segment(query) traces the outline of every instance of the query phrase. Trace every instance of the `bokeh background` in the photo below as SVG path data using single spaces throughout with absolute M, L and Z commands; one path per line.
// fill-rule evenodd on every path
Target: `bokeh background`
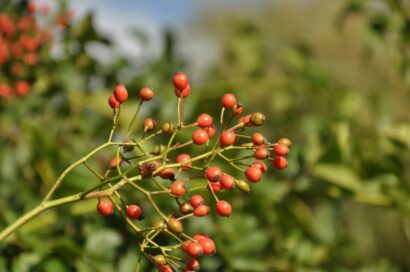
M 410 3 L 405 0 L 355 0 L 185 1 L 88 1 L 74 0 L 67 2 L 52 1 L 47 16 L 40 8 L 47 1 L 39 1 L 35 17 L 44 29 L 51 29 L 52 37 L 37 52 L 38 62 L 19 58 L 12 53 L 0 65 L 0 217 L 0 230 L 38 204 L 59 173 L 89 150 L 105 141 L 111 128 L 111 112 L 106 99 L 116 84 L 124 82 L 130 91 L 130 99 L 121 120 L 121 129 L 125 127 L 137 102 L 138 90 L 145 85 L 152 86 L 157 92 L 156 100 L 143 108 L 142 116 L 163 120 L 176 116 L 176 103 L 171 82 L 172 75 L 179 70 L 187 72 L 193 89 L 185 112 L 194 119 L 201 112 L 218 112 L 218 101 L 224 92 L 234 92 L 245 105 L 245 112 L 263 111 L 269 119 L 261 131 L 275 140 L 285 135 L 293 141 L 288 170 L 279 173 L 272 171 L 245 196 L 239 192 L 223 195 L 233 203 L 235 213 L 227 220 L 214 215 L 193 221 L 188 227 L 190 233 L 204 229 L 215 238 L 218 248 L 217 255 L 203 260 L 201 271 L 410 271 L 410 68 Z M 48 211 L 29 223 L 0 246 L 0 271 L 135 271 L 138 257 L 135 243 L 120 217 L 102 218 L 95 211 L 96 201 L 90 200 Z M 58 193 L 66 195 L 89 187 L 91 176 L 82 168 L 70 175 Z M 18 19 L 27 15 L 27 1 L 1 0 L 1 13 Z M 29 83 L 29 92 L 24 95 L 8 95 L 4 88 L 22 80 Z M 113 153 L 97 157 L 93 165 L 102 167 Z M 143 271 L 156 271 L 148 263 L 143 262 Z

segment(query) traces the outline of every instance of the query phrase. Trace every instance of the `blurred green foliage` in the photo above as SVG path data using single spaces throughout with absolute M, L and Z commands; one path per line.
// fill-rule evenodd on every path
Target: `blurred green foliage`
M 410 271 L 410 235 L 410 171 L 409 68 L 409 6 L 402 1 L 341 1 L 335 2 L 315 0 L 305 4 L 295 1 L 283 1 L 254 15 L 245 11 L 233 14 L 226 11 L 215 11 L 203 17 L 201 33 L 213 37 L 220 47 L 218 62 L 197 82 L 193 82 L 193 92 L 187 101 L 187 116 L 196 116 L 203 112 L 217 112 L 219 99 L 225 91 L 235 92 L 244 104 L 245 112 L 262 111 L 269 117 L 263 132 L 274 140 L 284 135 L 294 141 L 287 171 L 268 176 L 260 183 L 254 185 L 249 197 L 239 193 L 222 195 L 233 203 L 234 213 L 228 220 L 214 215 L 189 222 L 189 233 L 204 231 L 215 237 L 218 249 L 216 256 L 202 260 L 203 271 Z M 134 75 L 125 82 L 132 94 L 120 124 L 128 123 L 139 88 L 145 85 L 153 86 L 159 97 L 141 113 L 163 121 L 176 117 L 176 104 L 170 81 L 174 72 L 183 68 L 183 62 L 175 56 L 177 41 L 172 33 L 164 33 L 165 45 L 161 56 L 137 69 L 124 57 L 103 65 L 88 53 L 87 45 L 99 43 L 111 50 L 110 41 L 96 31 L 91 14 L 73 22 L 61 34 L 63 53 L 57 58 L 51 57 L 35 71 L 36 82 L 29 96 L 0 103 L 0 204 L 3 208 L 0 214 L 0 229 L 4 228 L 24 212 L 37 205 L 60 172 L 92 147 L 105 141 L 111 126 L 111 113 L 106 100 L 111 88 L 121 81 L 123 72 L 133 69 Z M 47 212 L 25 226 L 5 244 L 0 246 L 0 271 L 134 271 L 138 257 L 133 237 L 119 217 L 104 219 L 95 214 L 95 201 L 86 201 Z M 91 175 L 80 169 L 68 177 L 58 194 L 65 195 L 83 189 Z M 94 164 L 102 168 L 111 154 L 103 154 Z M 144 33 L 135 32 L 135 37 L 144 39 Z M 143 199 L 127 191 L 127 196 Z M 150 271 L 144 261 L 143 271 Z M 196 73 L 188 69 L 188 75 Z

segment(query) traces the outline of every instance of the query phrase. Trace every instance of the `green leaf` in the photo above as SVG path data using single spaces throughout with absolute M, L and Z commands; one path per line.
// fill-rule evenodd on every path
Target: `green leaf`
M 347 167 L 340 165 L 336 164 L 332 164 L 320 163 L 313 167 L 312 174 L 316 177 L 322 179 L 327 182 L 331 183 L 340 187 L 354 192 L 362 190 L 362 185 L 360 177 L 352 170 Z

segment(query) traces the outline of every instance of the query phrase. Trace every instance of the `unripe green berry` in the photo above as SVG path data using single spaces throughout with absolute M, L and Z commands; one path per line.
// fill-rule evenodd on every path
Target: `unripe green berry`
M 249 192 L 250 194 L 251 189 L 249 184 L 244 180 L 237 180 L 236 183 L 237 188 L 243 192 L 248 194 Z
M 254 126 L 262 126 L 264 123 L 266 119 L 265 115 L 259 112 L 255 112 L 257 113 L 253 113 L 250 118 L 250 123 Z
M 155 145 L 152 149 L 152 151 L 150 153 L 154 155 L 159 155 L 165 152 L 166 148 L 166 146 L 162 145 Z
M 165 122 L 162 126 L 162 131 L 167 134 L 170 134 L 174 132 L 175 127 L 173 123 L 171 122 Z

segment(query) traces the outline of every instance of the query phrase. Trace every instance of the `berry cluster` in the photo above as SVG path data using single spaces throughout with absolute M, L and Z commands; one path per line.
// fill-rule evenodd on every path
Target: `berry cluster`
M 142 104 L 153 99 L 156 93 L 149 87 L 142 88 L 139 93 L 140 101 L 127 133 L 116 149 L 116 154 L 109 163 L 108 169 L 104 176 L 97 173 L 101 183 L 100 190 L 105 186 L 109 186 L 111 194 L 104 198 L 97 194 L 99 199 L 97 210 L 103 216 L 111 216 L 116 208 L 133 230 L 141 237 L 139 241 L 140 251 L 158 267 L 158 271 L 178 271 L 184 267 L 186 271 L 198 271 L 200 266 L 199 258 L 203 255 L 213 255 L 216 251 L 215 243 L 207 234 L 199 233 L 191 236 L 184 232 L 183 221 L 192 217 L 203 217 L 213 212 L 210 203 L 214 202 L 214 210 L 219 216 L 229 217 L 233 211 L 233 207 L 228 201 L 220 199 L 218 193 L 223 190 L 229 191 L 236 188 L 248 194 L 251 189 L 250 183 L 258 183 L 268 168 L 267 162 L 271 162 L 274 168 L 281 170 L 287 167 L 287 155 L 292 142 L 288 138 L 283 138 L 274 143 L 269 142 L 262 133 L 256 132 L 249 135 L 247 131 L 253 128 L 263 126 L 266 116 L 258 112 L 242 116 L 243 107 L 232 93 L 225 94 L 221 100 L 221 112 L 218 124 L 210 114 L 202 113 L 191 124 L 184 124 L 184 103 L 191 92 L 188 77 L 180 72 L 173 77 L 173 84 L 178 103 L 177 112 L 178 122 L 164 122 L 158 130 L 155 119 L 147 118 L 142 122 L 141 133 L 134 132 L 134 123 Z M 125 85 L 119 84 L 107 101 L 114 112 L 113 128 L 108 141 L 111 142 L 120 113 L 121 105 L 128 100 L 128 92 Z M 120 194 L 120 188 L 128 183 L 147 198 L 145 204 L 129 202 Z M 151 226 L 140 227 L 134 220 L 143 220 L 143 208 L 148 202 L 162 219 Z M 167 145 L 153 145 L 148 151 L 146 143 L 164 134 Z M 154 198 L 159 195 L 166 195 L 170 197 L 171 203 L 165 207 L 160 207 Z M 177 243 L 170 245 L 161 245 L 155 239 L 161 235 L 167 235 Z M 183 151 L 189 146 L 205 146 L 206 150 L 198 154 L 190 154 Z M 177 140 L 184 133 L 190 133 L 191 139 L 182 143 Z M 217 160 L 224 161 L 232 170 L 223 170 Z M 242 172 L 243 177 L 236 177 L 229 171 Z M 193 180 L 201 181 L 200 185 L 192 186 Z M 181 251 L 187 256 L 181 256 Z M 229 116 L 225 118 L 227 111 Z
M 40 13 L 46 19 L 51 19 L 48 16 L 51 6 L 47 3 L 39 7 L 34 1 L 27 4 L 24 16 L 15 16 L 10 13 L 0 12 L 0 68 L 2 71 L 0 78 L 0 98 L 7 100 L 11 99 L 14 95 L 23 96 L 27 95 L 30 91 L 30 86 L 33 82 L 32 77 L 33 68 L 40 64 L 42 51 L 47 49 L 52 37 L 52 28 L 41 27 L 38 19 L 35 13 Z M 60 17 L 64 17 L 67 25 L 70 15 L 62 16 L 61 14 L 55 16 L 55 21 L 58 25 L 62 25 Z

